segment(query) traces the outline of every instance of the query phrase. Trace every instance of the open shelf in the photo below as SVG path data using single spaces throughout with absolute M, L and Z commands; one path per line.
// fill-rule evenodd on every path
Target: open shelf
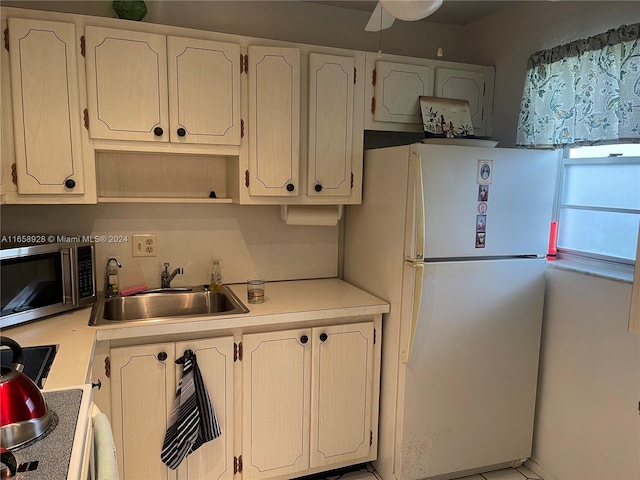
M 196 155 L 181 155 L 133 152 L 96 152 L 96 167 L 98 202 L 183 203 L 233 203 L 227 192 L 233 191 L 233 185 L 237 183 L 237 179 L 229 178 L 229 172 L 238 172 L 229 163 L 237 164 L 239 157 Z M 210 197 L 214 191 L 215 198 Z

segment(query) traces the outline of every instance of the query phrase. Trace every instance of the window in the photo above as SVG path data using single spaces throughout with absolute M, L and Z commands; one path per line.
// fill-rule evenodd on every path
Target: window
M 566 149 L 561 168 L 557 204 L 558 237 L 557 242 L 559 258 L 565 260 L 585 260 L 593 265 L 626 266 L 630 268 L 635 264 L 638 239 L 638 227 L 640 220 L 640 145 L 636 144 L 621 145 L 606 145 Z

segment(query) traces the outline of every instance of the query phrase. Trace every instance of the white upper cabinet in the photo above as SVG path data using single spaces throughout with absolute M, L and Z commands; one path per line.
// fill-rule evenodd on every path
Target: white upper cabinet
M 241 130 L 240 105 L 240 45 L 176 37 L 167 37 L 168 60 L 171 142 L 180 142 L 204 144 L 218 144 L 239 145 Z
M 412 65 L 377 61 L 375 67 L 374 103 L 372 107 L 373 115 L 375 121 L 391 122 L 422 125 L 422 121 L 419 96 L 431 96 L 433 89 L 433 70 L 428 66 Z
M 87 84 L 89 107 L 89 131 L 92 138 L 103 139 L 169 141 L 168 113 L 166 37 L 161 35 L 88 26 L 85 30 L 85 42 L 87 69 Z
M 364 79 L 358 80 L 356 71 L 364 72 L 364 54 L 355 51 L 339 55 L 301 49 L 261 47 L 248 48 L 248 78 L 249 144 L 248 167 L 244 184 L 248 193 L 247 203 L 322 204 L 360 203 L 362 168 Z
M 240 52 L 239 45 L 138 32 L 88 26 L 85 30 L 90 136 L 96 139 L 186 143 L 197 144 L 240 145 Z
M 354 78 L 354 59 L 350 57 L 341 57 L 311 53 L 309 57 L 309 89 L 308 162 L 307 189 L 308 195 L 339 196 L 348 196 L 351 190 L 352 158 Z
M 83 168 L 77 61 L 76 29 L 74 24 L 67 23 L 9 18 L 8 23 L 9 31 L 10 61 L 17 188 L 19 194 L 84 194 L 84 173 Z
M 478 72 L 448 69 L 444 68 L 437 68 L 435 75 L 435 96 L 445 98 L 464 100 L 468 100 L 474 132 L 475 136 L 484 136 L 486 133 L 486 125 L 484 112 L 485 108 L 484 102 L 485 90 L 485 76 L 484 72 Z
M 300 50 L 293 48 L 282 48 L 253 46 L 248 48 L 249 116 L 249 194 L 265 196 L 298 196 L 300 191 L 299 173 L 300 143 Z
M 416 58 L 385 54 L 381 60 L 373 53 L 366 53 L 366 72 L 364 126 L 365 130 L 374 130 L 424 133 L 419 98 L 423 96 L 468 100 L 474 128 L 474 136 L 489 136 L 491 132 L 491 121 L 495 67 Z

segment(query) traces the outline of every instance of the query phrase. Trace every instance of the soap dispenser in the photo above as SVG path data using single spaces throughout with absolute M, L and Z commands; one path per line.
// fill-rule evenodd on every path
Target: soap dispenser
M 109 258 L 107 262 L 106 270 L 105 293 L 105 297 L 110 298 L 115 297 L 119 292 L 119 286 L 118 269 L 123 267 L 116 258 Z
M 211 272 L 210 291 L 218 291 L 222 289 L 222 280 L 221 269 L 220 264 L 218 258 L 213 261 Z

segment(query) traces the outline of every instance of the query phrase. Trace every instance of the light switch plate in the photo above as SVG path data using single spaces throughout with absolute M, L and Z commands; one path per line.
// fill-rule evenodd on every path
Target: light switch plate
M 135 257 L 157 257 L 157 242 L 155 234 L 135 234 L 131 236 L 133 237 L 132 256 Z

